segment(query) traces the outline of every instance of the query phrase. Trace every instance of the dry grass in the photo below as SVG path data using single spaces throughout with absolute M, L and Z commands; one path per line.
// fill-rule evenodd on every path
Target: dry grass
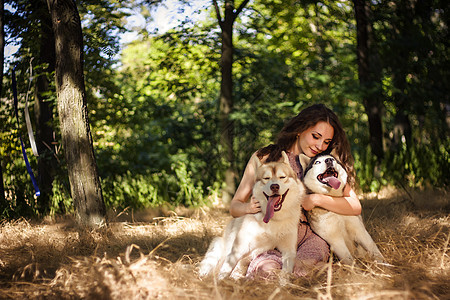
M 353 267 L 345 267 L 335 262 L 313 272 L 306 278 L 292 278 L 291 284 L 282 287 L 275 281 L 251 280 L 225 280 L 218 283 L 211 278 L 200 280 L 196 273 L 196 266 L 205 252 L 212 237 L 218 235 L 229 217 L 225 208 L 186 210 L 179 209 L 175 212 L 157 211 L 123 214 L 114 218 L 106 228 L 92 232 L 78 229 L 69 217 L 40 223 L 23 220 L 2 223 L 0 227 L 0 299 L 7 299 L 241 299 L 450 299 L 450 265 L 449 248 L 450 226 L 448 193 L 402 193 L 391 191 L 382 199 L 370 199 L 374 197 L 367 194 L 363 203 L 365 224 L 387 260 L 388 265 L 376 265 L 363 260 Z

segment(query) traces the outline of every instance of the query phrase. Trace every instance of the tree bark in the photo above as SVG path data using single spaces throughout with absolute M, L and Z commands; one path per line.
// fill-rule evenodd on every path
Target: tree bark
M 48 5 L 51 15 L 55 39 L 56 63 L 55 67 L 58 108 L 62 139 L 62 143 L 67 163 L 71 192 L 77 214 L 77 219 L 80 224 L 91 227 L 97 227 L 105 221 L 106 209 L 103 201 L 102 192 L 93 147 L 92 138 L 89 126 L 83 70 L 83 44 L 80 17 L 74 0 L 47 0 Z
M 43 11 L 40 18 L 40 48 L 38 62 L 39 65 L 48 65 L 44 69 L 40 70 L 35 85 L 35 105 L 36 127 L 37 131 L 36 138 L 36 142 L 39 154 L 38 161 L 38 179 L 41 192 L 40 201 L 40 212 L 45 215 L 49 211 L 53 182 L 56 171 L 57 165 L 54 148 L 53 112 L 53 102 L 49 100 L 46 94 L 50 89 L 50 83 L 49 76 L 55 69 L 55 43 L 54 34 L 52 28 L 52 21 L 48 11 Z M 41 0 L 44 5 L 46 0 Z
M 5 42 L 4 35 L 4 1 L 0 0 L 0 55 L 0 65 L 1 63 L 0 70 L 0 97 L 2 94 L 3 83 L 4 61 L 4 40 Z M 0 156 L 0 209 L 6 208 L 6 201 L 4 187 L 3 179 L 2 162 L 3 160 Z
M 376 60 L 376 54 L 373 46 L 372 23 L 369 21 L 370 9 L 368 1 L 364 0 L 353 0 L 355 8 L 355 17 L 357 25 L 357 51 L 359 79 L 363 94 L 363 100 L 366 113 L 368 117 L 370 140 L 370 144 L 372 152 L 377 158 L 379 162 L 384 157 L 383 144 L 382 113 L 382 98 L 380 88 L 381 77 Z
M 396 108 L 396 114 L 394 120 L 393 137 L 391 147 L 393 151 L 397 151 L 400 146 L 405 142 L 408 148 L 411 146 L 412 133 L 412 129 L 408 113 L 411 112 L 411 104 L 408 100 L 408 95 L 404 93 L 407 89 L 407 83 L 406 79 L 408 74 L 408 66 L 412 65 L 409 59 L 414 48 L 410 46 L 402 45 L 396 49 L 398 58 L 393 64 L 392 69 L 392 81 L 394 88 L 392 97 Z M 407 20 L 414 20 L 414 5 L 412 1 L 403 1 L 396 5 L 396 15 Z M 395 33 L 394 38 L 400 45 L 407 34 L 410 35 L 407 23 L 399 22 L 399 23 L 393 21 L 391 30 Z
M 224 19 L 222 19 L 217 1 L 213 0 L 218 21 L 221 29 L 222 46 L 221 63 L 221 85 L 219 101 L 219 116 L 221 135 L 221 143 L 228 166 L 225 172 L 225 182 L 226 186 L 222 193 L 222 201 L 229 204 L 236 189 L 235 178 L 236 180 L 235 160 L 233 147 L 234 133 L 234 125 L 230 117 L 233 110 L 233 81 L 232 77 L 233 55 L 233 28 L 234 22 L 239 14 L 250 0 L 244 0 L 239 7 L 235 11 L 234 0 L 229 0 L 225 1 Z

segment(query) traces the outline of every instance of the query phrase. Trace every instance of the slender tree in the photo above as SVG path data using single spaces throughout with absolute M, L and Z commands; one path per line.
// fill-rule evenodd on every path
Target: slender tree
M 52 28 L 52 21 L 48 10 L 42 8 L 46 0 L 38 0 L 43 3 L 36 8 L 39 10 L 40 39 L 39 52 L 37 61 L 39 66 L 38 75 L 35 84 L 35 103 L 34 108 L 36 119 L 37 138 L 36 141 L 39 154 L 38 163 L 38 175 L 39 185 L 41 192 L 40 200 L 41 212 L 46 215 L 50 207 L 50 201 L 52 194 L 52 188 L 57 166 L 57 162 L 53 150 L 54 146 L 53 113 L 53 101 L 49 100 L 50 84 L 50 78 L 55 69 L 55 47 L 54 34 Z
M 232 77 L 233 55 L 233 26 L 236 19 L 243 9 L 250 0 L 244 0 L 235 10 L 234 0 L 225 0 L 224 18 L 222 18 L 219 6 L 216 0 L 212 0 L 214 5 L 218 22 L 221 29 L 222 52 L 221 57 L 221 80 L 219 117 L 221 134 L 221 144 L 224 150 L 226 160 L 229 165 L 225 173 L 225 179 L 226 187 L 223 193 L 223 201 L 228 204 L 236 189 L 235 182 L 236 176 L 233 146 L 233 138 L 234 126 L 230 118 L 230 114 L 233 110 L 233 81 Z
M 383 158 L 384 154 L 383 149 L 382 112 L 382 100 L 379 87 L 381 81 L 381 77 L 379 67 L 376 62 L 376 54 L 374 50 L 374 46 L 372 30 L 372 25 L 369 18 L 370 12 L 369 1 L 365 0 L 353 0 L 354 3 L 355 17 L 357 25 L 357 51 L 359 79 L 361 87 L 363 91 L 363 100 L 366 113 L 368 117 L 370 138 L 370 144 L 372 152 L 379 160 Z
M 396 151 L 403 142 L 403 138 L 409 148 L 411 146 L 412 132 L 412 128 L 409 114 L 413 113 L 411 99 L 407 81 L 408 74 L 414 73 L 415 63 L 413 59 L 414 56 L 418 57 L 416 44 L 410 41 L 416 39 L 422 43 L 421 31 L 427 28 L 422 18 L 421 22 L 420 29 L 416 30 L 413 20 L 417 18 L 415 11 L 415 5 L 414 1 L 401 1 L 395 5 L 394 13 L 395 17 L 390 24 L 392 35 L 389 41 L 394 44 L 395 54 L 394 58 L 390 62 L 392 75 L 393 91 L 392 96 L 396 109 L 394 120 L 393 137 L 391 143 L 391 150 Z M 421 47 L 428 48 L 428 45 L 421 45 Z
M 61 130 L 62 142 L 68 169 L 71 192 L 79 223 L 92 227 L 99 225 L 104 222 L 106 213 L 93 147 L 92 137 L 89 126 L 83 70 L 83 44 L 81 23 L 75 1 L 71 0 L 47 0 L 48 7 L 51 15 L 55 39 L 56 64 L 55 69 L 58 104 L 58 111 Z

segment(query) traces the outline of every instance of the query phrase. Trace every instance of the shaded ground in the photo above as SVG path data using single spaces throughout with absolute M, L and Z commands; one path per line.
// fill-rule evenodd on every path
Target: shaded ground
M 2 223 L 0 227 L 0 299 L 7 299 L 251 299 L 332 299 L 450 299 L 450 272 L 449 239 L 450 233 L 449 198 L 447 193 L 399 193 L 391 191 L 382 199 L 370 199 L 374 196 L 366 195 L 363 201 L 363 215 L 367 228 L 383 253 L 389 265 L 378 265 L 362 261 L 356 267 L 345 267 L 336 262 L 312 273 L 306 278 L 293 278 L 288 286 L 280 287 L 277 282 L 258 280 L 228 280 L 218 283 L 211 278 L 200 280 L 197 275 L 197 266 L 213 237 L 220 234 L 229 216 L 227 210 L 223 208 L 189 210 L 180 208 L 173 212 L 160 210 L 135 213 L 125 213 L 113 218 L 108 226 L 100 230 L 90 232 L 81 230 L 76 227 L 70 217 L 40 223 L 23 220 Z

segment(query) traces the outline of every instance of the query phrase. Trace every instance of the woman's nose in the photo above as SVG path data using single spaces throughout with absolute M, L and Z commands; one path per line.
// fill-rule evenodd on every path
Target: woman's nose
M 321 142 L 319 142 L 316 144 L 316 148 L 320 151 L 323 151 L 324 149 L 325 143 Z

